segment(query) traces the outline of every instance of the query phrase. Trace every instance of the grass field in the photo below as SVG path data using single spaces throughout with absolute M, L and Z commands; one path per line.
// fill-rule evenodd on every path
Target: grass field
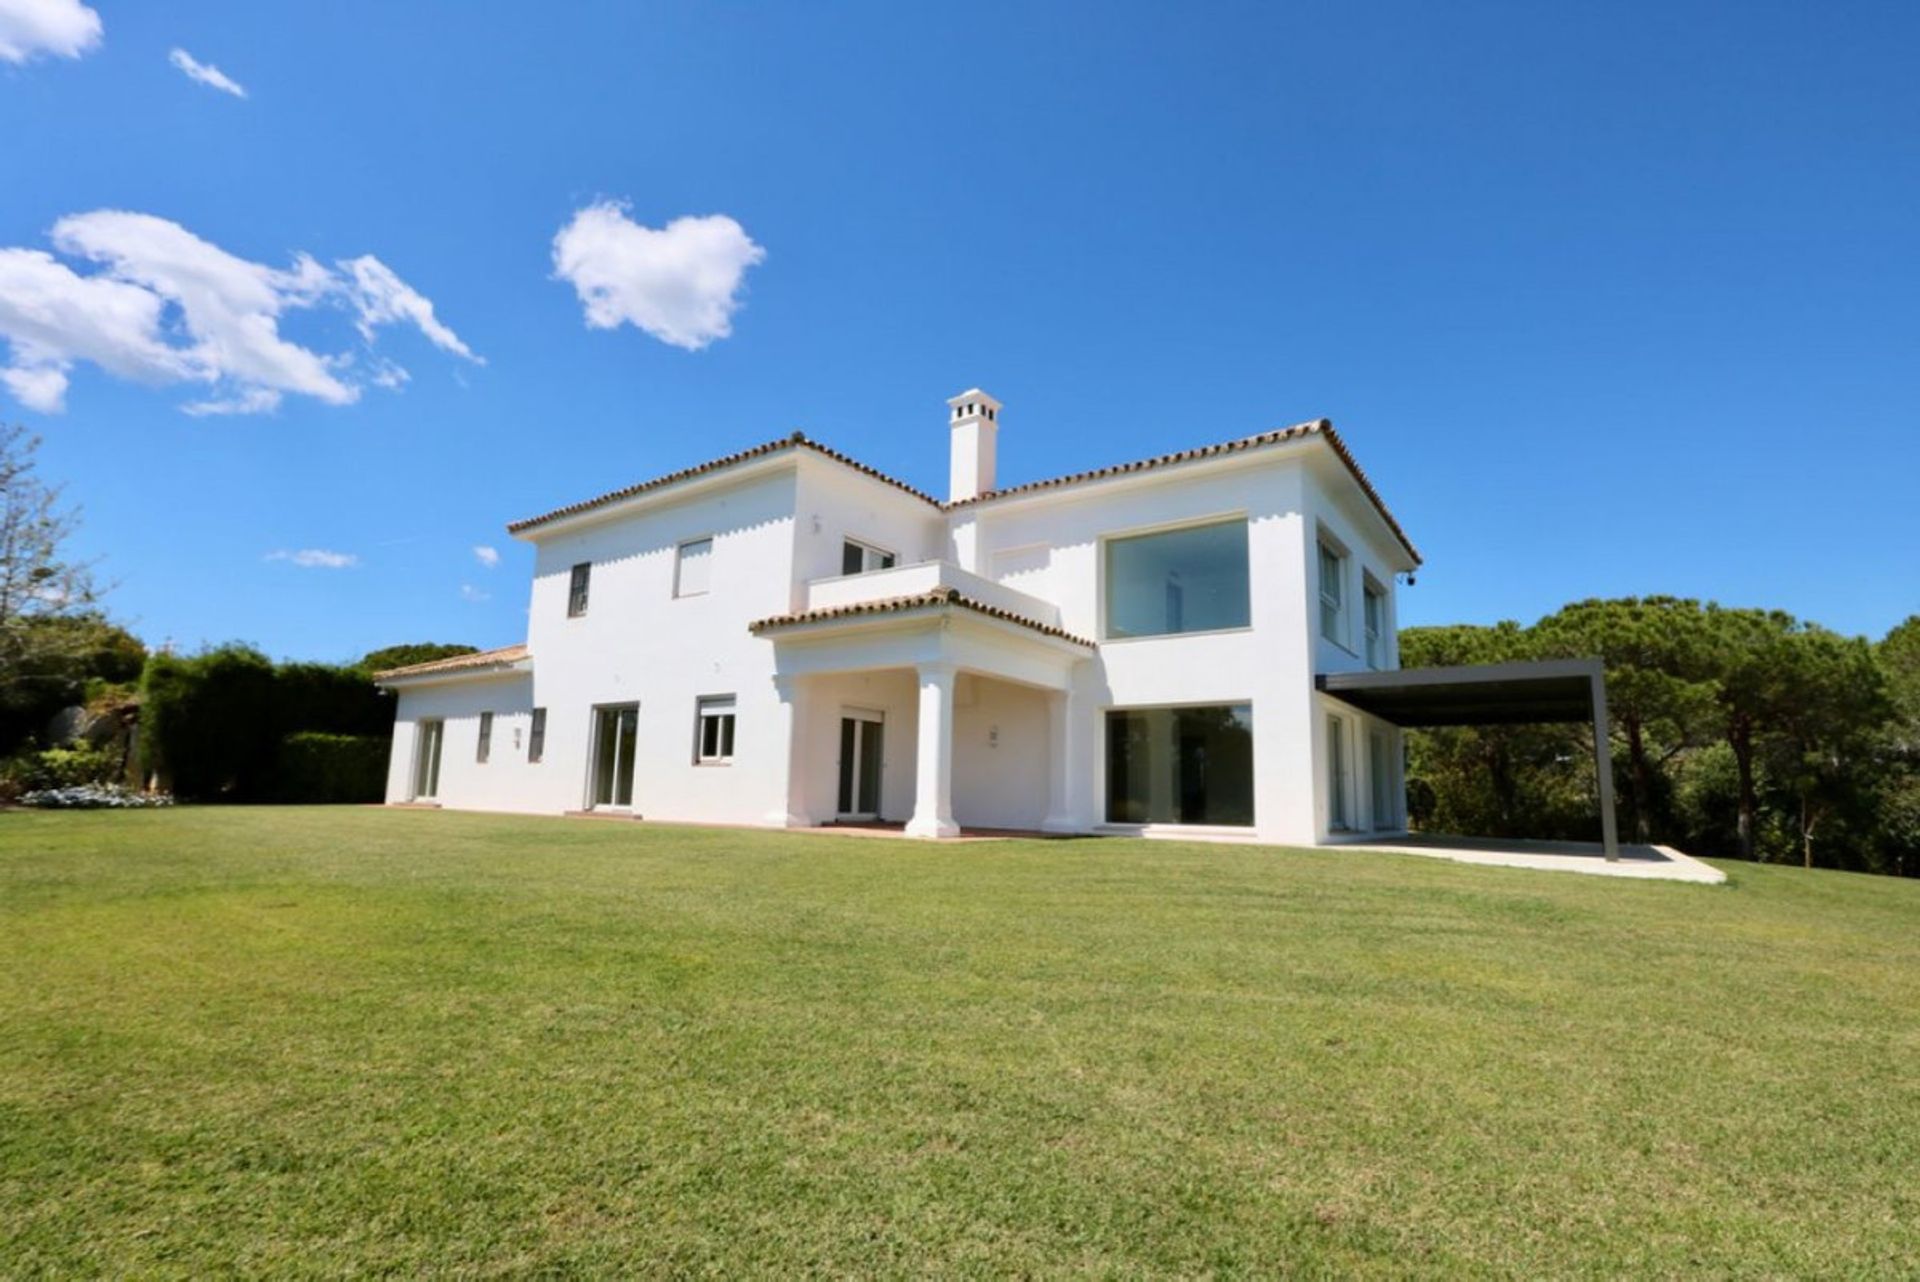
M 264 809 L 0 816 L 0 1273 L 233 1273 L 1206 1273 L 1908 1275 L 1920 1272 L 1920 884 L 1737 865 L 1720 888 L 1463 867 L 1420 858 L 1117 841 L 950 845 L 415 812 Z

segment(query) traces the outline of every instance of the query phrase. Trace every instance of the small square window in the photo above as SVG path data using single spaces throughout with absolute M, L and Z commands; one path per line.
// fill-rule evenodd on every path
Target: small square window
M 580 563 L 572 566 L 568 602 L 568 617 L 581 617 L 586 614 L 588 605 L 591 563 Z
M 695 761 L 700 764 L 721 764 L 732 761 L 734 751 L 736 700 L 733 695 L 701 697 L 697 702 Z
M 704 594 L 709 591 L 713 541 L 708 537 L 682 543 L 678 547 L 676 557 L 675 597 L 686 597 Z

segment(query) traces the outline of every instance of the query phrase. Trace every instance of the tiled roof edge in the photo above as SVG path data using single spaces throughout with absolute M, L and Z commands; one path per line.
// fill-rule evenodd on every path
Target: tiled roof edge
M 1048 636 L 1092 649 L 1096 644 L 1063 629 L 970 597 L 952 588 L 940 588 L 928 592 L 782 615 L 756 620 L 748 625 L 750 632 L 757 633 L 767 630 L 866 615 L 898 613 L 921 608 L 955 606 L 1027 628 Z
M 941 506 L 939 501 L 910 485 L 796 431 L 785 437 L 552 510 L 542 514 L 509 523 L 506 528 L 509 534 L 518 534 L 545 524 L 607 506 L 687 480 L 790 449 L 808 449 L 821 456 L 902 491 L 936 508 Z
M 1329 419 L 1319 419 L 1238 439 L 1022 484 L 946 504 L 949 511 L 1017 496 L 1021 496 L 1144 471 L 1241 452 L 1313 436 L 1323 436 L 1416 564 L 1423 559 Z
M 394 678 L 402 678 L 515 663 L 527 657 L 529 648 L 524 643 L 379 671 L 372 674 L 374 680 L 379 681 Z

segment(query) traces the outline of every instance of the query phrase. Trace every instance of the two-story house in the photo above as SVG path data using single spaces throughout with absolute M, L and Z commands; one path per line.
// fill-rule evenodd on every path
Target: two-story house
M 949 401 L 950 489 L 943 502 L 798 434 L 509 525 L 537 550 L 526 644 L 380 674 L 398 698 L 388 800 L 501 811 L 623 813 L 650 819 L 777 826 L 893 821 L 926 838 L 975 829 L 1161 833 L 1306 844 L 1404 827 L 1401 729 L 1321 687 L 1329 676 L 1397 668 L 1395 590 L 1420 557 L 1329 422 L 1314 422 L 1180 453 L 1002 489 L 995 486 L 1000 403 L 976 389 Z

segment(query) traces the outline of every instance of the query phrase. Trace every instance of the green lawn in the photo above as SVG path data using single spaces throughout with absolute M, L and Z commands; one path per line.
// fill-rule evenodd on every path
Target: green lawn
M 1920 1270 L 1920 884 L 1735 865 L 1720 888 L 1464 867 L 1420 858 L 1115 841 L 946 845 L 374 809 L 257 809 L 0 816 L 0 1273 L 264 1273 L 1213 1273 L 1909 1275 Z

